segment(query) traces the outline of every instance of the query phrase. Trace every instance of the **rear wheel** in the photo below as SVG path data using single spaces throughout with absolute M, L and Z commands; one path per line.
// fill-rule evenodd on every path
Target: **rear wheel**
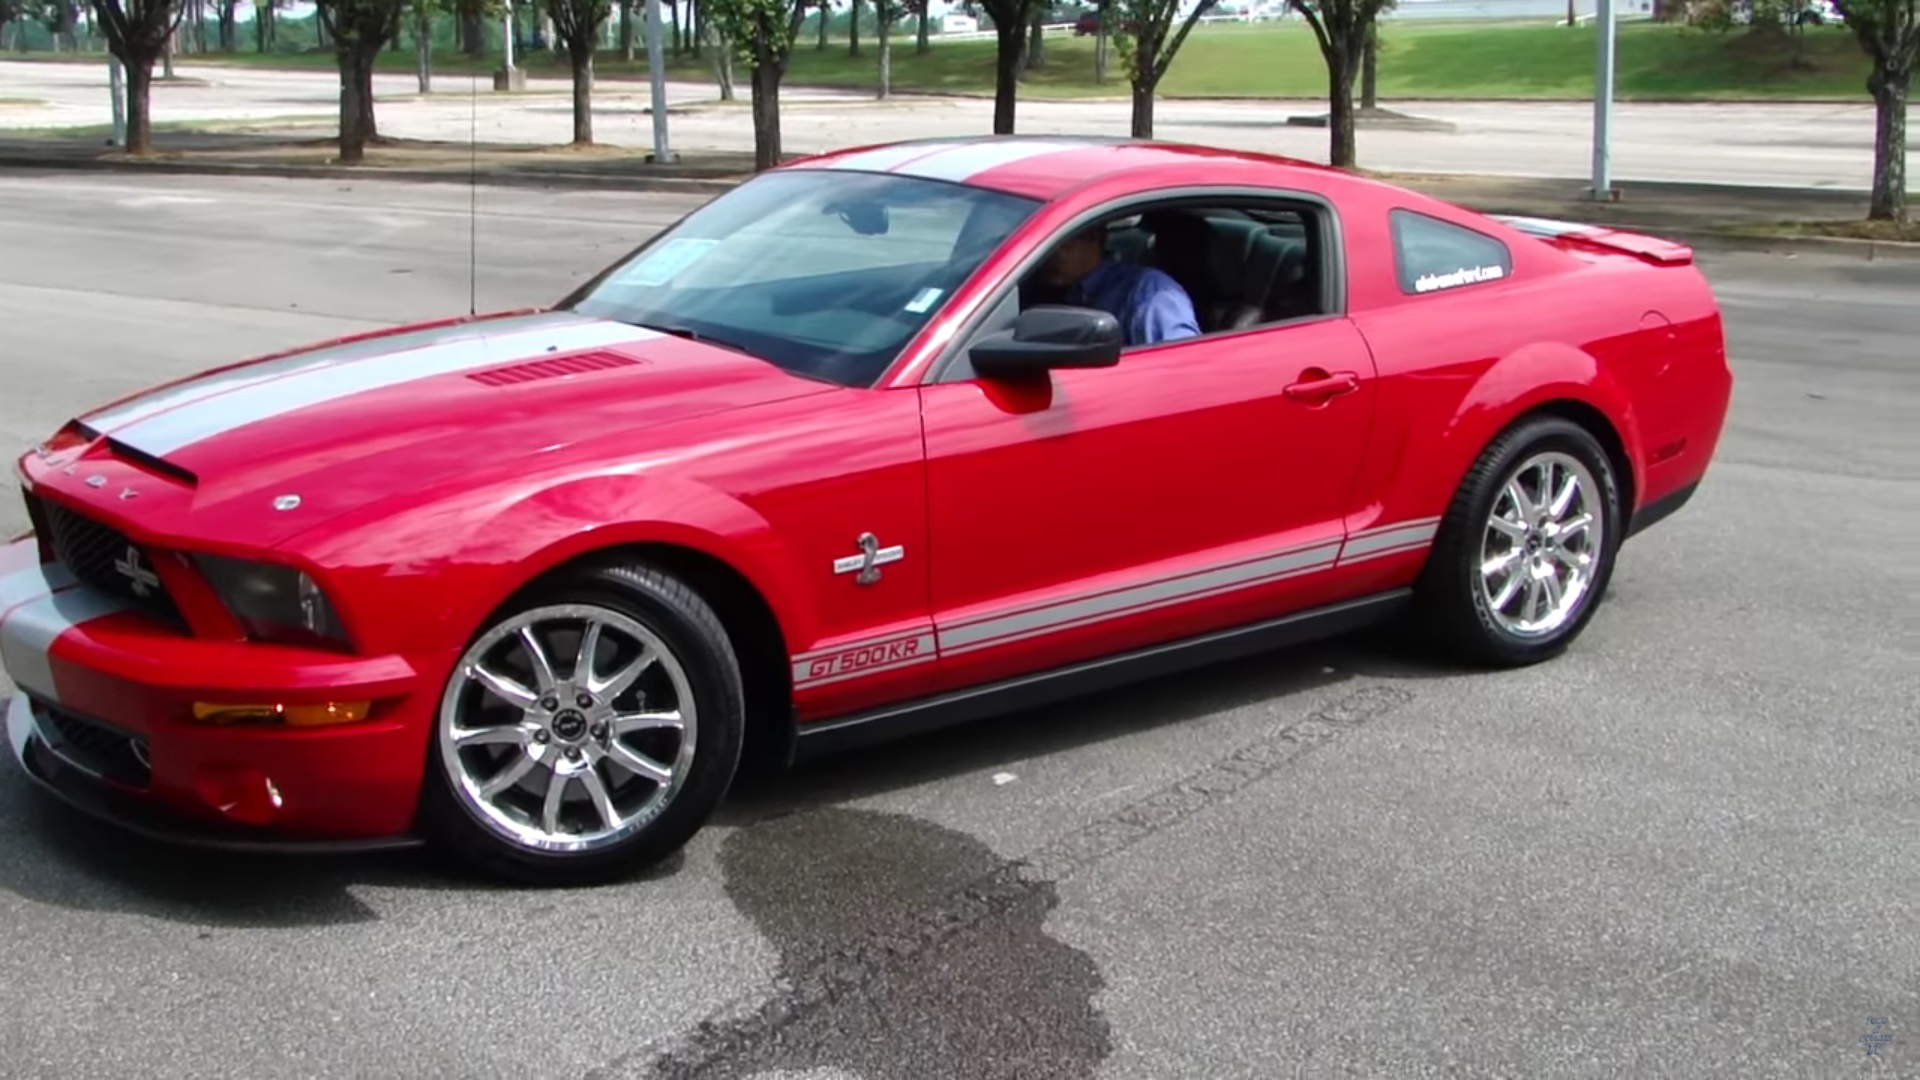
M 461 656 L 444 690 L 431 747 L 423 814 L 428 830 L 466 861 L 497 874 L 532 883 L 579 884 L 625 876 L 673 854 L 700 828 L 723 796 L 738 764 L 744 723 L 740 673 L 727 636 L 713 611 L 685 583 L 647 567 L 603 566 L 569 570 L 499 613 Z
M 1471 662 L 1508 666 L 1533 663 L 1558 655 L 1579 636 L 1597 609 L 1610 578 L 1619 540 L 1620 490 L 1608 453 L 1586 429 L 1566 419 L 1545 417 L 1523 422 L 1494 440 L 1470 469 L 1442 523 L 1440 536 L 1419 587 L 1426 622 L 1444 648 Z

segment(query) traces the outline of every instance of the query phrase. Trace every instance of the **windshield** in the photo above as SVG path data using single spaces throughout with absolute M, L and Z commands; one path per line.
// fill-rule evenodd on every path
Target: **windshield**
M 653 327 L 740 349 L 795 373 L 852 386 L 870 386 L 964 281 L 1040 204 L 1030 199 L 944 182 L 901 176 L 849 172 L 797 170 L 765 173 L 709 203 L 594 282 L 569 306 L 582 314 Z

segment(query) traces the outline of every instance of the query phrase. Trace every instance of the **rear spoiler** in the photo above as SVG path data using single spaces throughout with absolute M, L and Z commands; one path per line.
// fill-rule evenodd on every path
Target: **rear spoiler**
M 1596 225 L 1514 215 L 1488 214 L 1491 219 L 1532 236 L 1625 254 L 1662 266 L 1685 266 L 1693 263 L 1693 249 L 1687 245 L 1644 234 Z

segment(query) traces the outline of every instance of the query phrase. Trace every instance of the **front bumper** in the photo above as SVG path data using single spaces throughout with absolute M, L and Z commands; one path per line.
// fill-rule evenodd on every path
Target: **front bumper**
M 65 738 L 45 734 L 38 723 L 36 703 L 23 693 L 15 694 L 7 707 L 5 720 L 9 746 L 26 775 L 40 787 L 76 809 L 147 839 L 178 845 L 243 852 L 279 852 L 313 854 L 366 852 L 418 846 L 421 841 L 410 833 L 351 839 L 328 839 L 266 831 L 252 827 L 172 814 L 108 777 L 86 751 Z
M 81 809 L 156 839 L 228 848 L 326 850 L 359 850 L 415 844 L 412 831 L 441 674 L 454 663 L 451 655 L 360 657 L 188 637 L 81 584 L 54 565 L 25 560 L 19 545 L 0 549 L 0 639 L 0 658 L 19 689 L 6 708 L 7 745 L 30 779 Z M 310 705 L 371 700 L 366 720 L 311 728 L 271 724 L 217 724 L 194 719 L 194 703 Z

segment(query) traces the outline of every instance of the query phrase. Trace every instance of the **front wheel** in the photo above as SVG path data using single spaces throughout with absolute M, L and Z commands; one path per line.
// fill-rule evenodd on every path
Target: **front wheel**
M 1443 647 L 1469 662 L 1506 666 L 1528 665 L 1560 654 L 1578 637 L 1599 606 L 1610 577 L 1619 541 L 1621 513 L 1619 486 L 1608 453 L 1586 429 L 1567 420 L 1549 417 L 1527 421 L 1504 433 L 1485 449 L 1468 473 L 1442 522 L 1439 538 L 1420 584 L 1420 599 L 1427 624 Z
M 581 884 L 618 877 L 659 861 L 682 847 L 724 797 L 738 763 L 744 728 L 741 676 L 726 633 L 712 610 L 684 583 L 647 567 L 610 565 L 572 570 L 537 588 L 496 616 L 461 656 L 443 693 L 430 750 L 422 819 L 428 831 L 468 863 L 510 878 L 539 884 Z

